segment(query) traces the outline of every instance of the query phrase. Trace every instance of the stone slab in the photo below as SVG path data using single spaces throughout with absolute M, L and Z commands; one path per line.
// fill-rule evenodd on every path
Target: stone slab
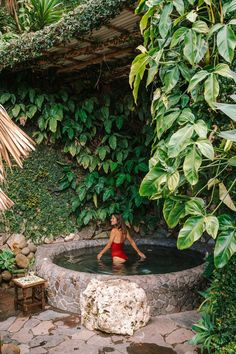
M 16 332 L 20 330 L 28 320 L 30 318 L 28 317 L 18 317 L 14 322 L 8 329 L 9 332 Z
M 179 328 L 170 334 L 165 338 L 166 342 L 170 344 L 180 344 L 188 340 L 194 336 L 193 332 L 187 329 L 183 328 Z
M 14 317 L 10 317 L 6 320 L 2 322 L 0 322 L 0 331 L 3 331 L 8 330 L 9 327 L 13 324 L 16 319 L 15 315 Z
M 39 313 L 41 314 L 35 315 L 32 317 L 42 321 L 56 320 L 57 319 L 68 317 L 68 313 L 56 312 L 58 311 L 50 310 L 46 310 L 46 311 Z
M 52 322 L 53 321 L 44 321 L 42 322 L 38 325 L 32 329 L 32 331 L 35 336 L 40 335 L 45 335 L 49 334 L 49 330 L 53 330 L 51 329 L 55 328 Z

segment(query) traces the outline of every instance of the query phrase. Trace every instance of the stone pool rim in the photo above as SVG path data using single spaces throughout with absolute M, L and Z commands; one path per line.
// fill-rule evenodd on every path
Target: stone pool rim
M 101 280 L 116 279 L 122 278 L 122 279 L 135 282 L 144 289 L 149 299 L 152 315 L 170 313 L 193 309 L 196 305 L 197 301 L 193 298 L 191 300 L 192 295 L 197 293 L 201 289 L 201 285 L 204 281 L 202 274 L 204 269 L 204 263 L 195 267 L 175 272 L 160 274 L 134 275 L 112 275 L 81 272 L 68 269 L 58 266 L 53 262 L 54 257 L 67 251 L 86 248 L 103 246 L 107 243 L 107 239 L 100 239 L 96 240 L 83 240 L 55 243 L 47 245 L 39 246 L 36 253 L 36 268 L 37 274 L 47 280 L 48 284 L 48 300 L 49 304 L 60 309 L 76 313 L 80 313 L 80 293 L 85 290 L 90 280 L 94 278 Z M 165 247 L 176 248 L 176 239 L 136 239 L 137 245 L 163 246 Z M 188 250 L 196 251 L 204 256 L 210 249 L 202 243 L 191 246 Z M 179 305 L 178 302 L 178 295 L 179 297 Z

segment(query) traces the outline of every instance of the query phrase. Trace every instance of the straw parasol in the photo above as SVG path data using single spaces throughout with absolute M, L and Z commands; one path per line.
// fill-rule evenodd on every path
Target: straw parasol
M 5 179 L 6 177 L 6 171 L 4 165 L 5 162 L 11 169 L 12 165 L 12 158 L 21 167 L 23 167 L 22 163 L 23 159 L 27 157 L 30 151 L 35 149 L 33 140 L 26 135 L 17 125 L 13 123 L 9 116 L 4 108 L 0 104 L 0 180 L 1 184 Z M 14 203 L 6 196 L 4 192 L 0 188 L 0 212 L 5 210 L 12 206 Z

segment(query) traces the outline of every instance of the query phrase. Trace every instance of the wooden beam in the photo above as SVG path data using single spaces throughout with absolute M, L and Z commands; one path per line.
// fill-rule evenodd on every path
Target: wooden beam
M 72 66 L 69 66 L 62 69 L 60 69 L 56 72 L 59 74 L 66 72 L 74 71 L 78 71 L 83 69 L 89 66 L 95 65 L 103 62 L 106 63 L 115 58 L 118 56 L 122 55 L 126 56 L 134 54 L 134 52 L 133 48 L 125 48 L 127 49 L 118 50 L 106 55 L 100 56 L 89 61 Z
M 129 34 L 129 31 L 126 29 L 124 29 L 118 26 L 112 24 L 108 24 L 104 27 L 108 27 L 106 28 L 114 30 L 122 34 L 127 35 Z

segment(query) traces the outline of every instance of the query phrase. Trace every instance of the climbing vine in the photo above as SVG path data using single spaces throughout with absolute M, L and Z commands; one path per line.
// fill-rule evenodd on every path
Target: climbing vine
M 71 210 L 76 216 L 78 226 L 86 225 L 92 221 L 102 222 L 115 212 L 122 212 L 125 219 L 128 223 L 138 226 L 142 222 L 146 221 L 150 227 L 157 222 L 151 203 L 145 198 L 140 196 L 138 191 L 140 183 L 148 169 L 148 162 L 147 157 L 150 152 L 150 144 L 153 138 L 153 130 L 149 123 L 148 97 L 144 95 L 140 105 L 137 110 L 127 87 L 127 94 L 117 89 L 113 88 L 112 96 L 105 94 L 101 96 L 91 94 L 87 99 L 85 95 L 78 100 L 79 94 L 73 94 L 68 90 L 64 89 L 57 92 L 48 92 L 30 87 L 20 86 L 12 92 L 3 90 L 0 94 L 0 103 L 4 105 L 15 120 L 21 125 L 33 128 L 33 136 L 38 144 L 44 143 L 56 146 L 60 146 L 64 153 L 70 158 L 64 168 L 64 176 L 60 181 L 60 191 L 70 188 L 75 191 L 71 203 Z
M 130 82 L 135 100 L 137 101 L 140 82 L 145 79 L 146 87 L 152 85 L 153 92 L 151 110 L 155 134 L 149 166 L 150 170 L 141 183 L 140 194 L 153 200 L 164 199 L 163 214 L 169 227 L 181 226 L 178 237 L 177 246 L 181 249 L 188 248 L 206 233 L 215 240 L 214 258 L 216 267 L 223 267 L 236 251 L 236 226 L 235 222 L 236 180 L 235 176 L 236 160 L 236 131 L 235 127 L 236 105 L 235 85 L 236 74 L 233 70 L 234 52 L 236 45 L 235 24 L 235 1 L 191 0 L 141 0 L 136 12 L 143 15 L 139 25 L 145 42 L 137 48 L 142 52 L 134 59 L 130 74 Z

